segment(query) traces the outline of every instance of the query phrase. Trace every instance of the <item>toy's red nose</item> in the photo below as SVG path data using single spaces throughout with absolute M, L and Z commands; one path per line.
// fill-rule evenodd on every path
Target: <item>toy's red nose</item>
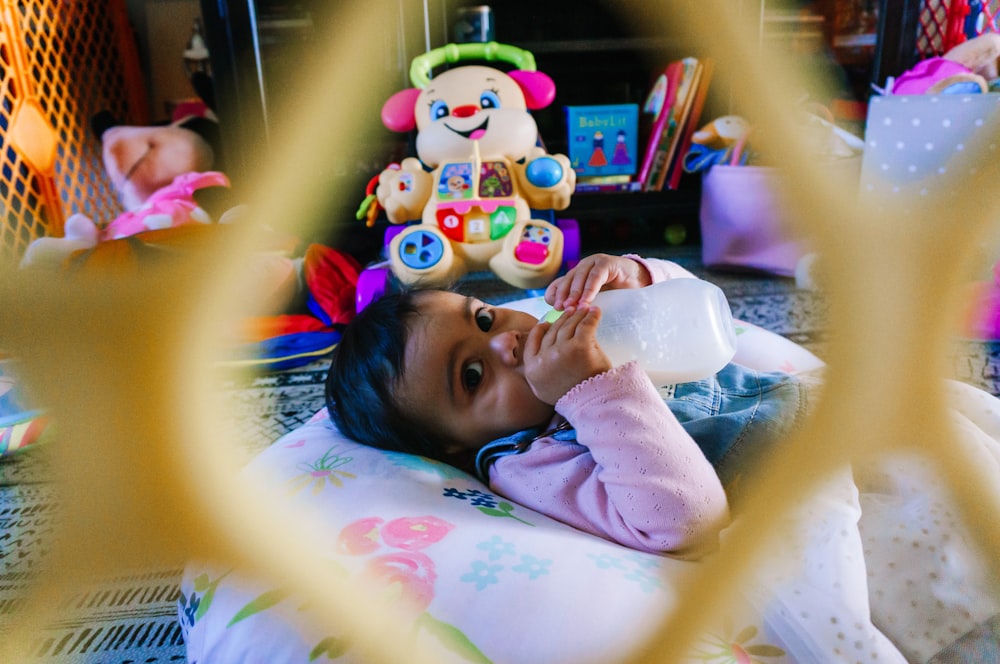
M 470 104 L 456 107 L 452 110 L 451 115 L 455 117 L 470 117 L 479 111 L 479 106 Z

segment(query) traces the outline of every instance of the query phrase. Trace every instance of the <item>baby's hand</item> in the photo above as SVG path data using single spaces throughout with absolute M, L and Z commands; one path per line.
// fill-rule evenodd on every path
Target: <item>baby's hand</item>
M 563 276 L 556 279 L 547 287 L 544 300 L 558 311 L 571 307 L 589 305 L 600 290 L 645 287 L 653 282 L 646 268 L 638 262 L 629 258 L 604 254 L 594 254 L 585 258 Z
M 536 396 L 544 402 L 553 405 L 567 392 L 582 381 L 611 369 L 611 362 L 596 341 L 596 331 L 601 315 L 599 308 L 569 309 L 553 323 L 540 323 L 531 330 L 525 342 L 524 355 L 524 365 L 525 377 Z

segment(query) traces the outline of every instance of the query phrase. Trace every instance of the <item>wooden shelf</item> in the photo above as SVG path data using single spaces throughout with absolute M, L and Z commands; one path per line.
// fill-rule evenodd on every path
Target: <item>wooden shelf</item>
M 580 224 L 582 243 L 586 252 L 642 245 L 646 246 L 667 243 L 668 230 L 672 236 L 670 242 L 681 244 L 700 244 L 699 212 L 701 192 L 700 178 L 682 179 L 683 187 L 676 190 L 649 192 L 591 192 L 575 194 L 568 209 L 557 213 L 559 217 L 576 219 Z

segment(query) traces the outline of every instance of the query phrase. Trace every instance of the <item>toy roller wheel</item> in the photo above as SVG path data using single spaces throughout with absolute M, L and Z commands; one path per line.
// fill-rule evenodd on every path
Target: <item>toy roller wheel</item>
M 574 219 L 558 219 L 556 224 L 563 233 L 563 257 L 562 264 L 563 268 L 567 270 L 571 269 L 577 265 L 581 257 L 581 241 L 578 221 Z
M 445 257 L 447 250 L 444 238 L 436 228 L 432 230 L 426 227 L 415 227 L 415 229 L 403 236 L 396 251 L 396 255 L 392 257 L 393 261 L 399 261 L 397 266 L 414 271 L 427 271 L 441 264 Z
M 356 288 L 356 312 L 360 312 L 369 304 L 385 294 L 390 280 L 390 270 L 385 267 L 369 267 L 360 272 Z

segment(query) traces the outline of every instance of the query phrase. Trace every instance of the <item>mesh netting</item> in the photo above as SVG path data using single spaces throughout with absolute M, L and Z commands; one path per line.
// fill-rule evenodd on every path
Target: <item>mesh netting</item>
M 64 218 L 79 211 L 102 225 L 122 212 L 104 173 L 99 144 L 90 133 L 89 118 L 99 110 L 107 109 L 129 124 L 145 124 L 150 121 L 134 38 L 122 0 L 0 0 L 0 237 L 0 259 L 17 258 L 31 241 L 43 235 L 61 236 Z
M 917 53 L 921 59 L 941 55 L 960 43 L 983 33 L 998 31 L 997 22 L 997 15 L 1000 10 L 1000 0 L 990 0 L 983 2 L 976 0 L 924 0 L 919 17 L 917 44 Z

